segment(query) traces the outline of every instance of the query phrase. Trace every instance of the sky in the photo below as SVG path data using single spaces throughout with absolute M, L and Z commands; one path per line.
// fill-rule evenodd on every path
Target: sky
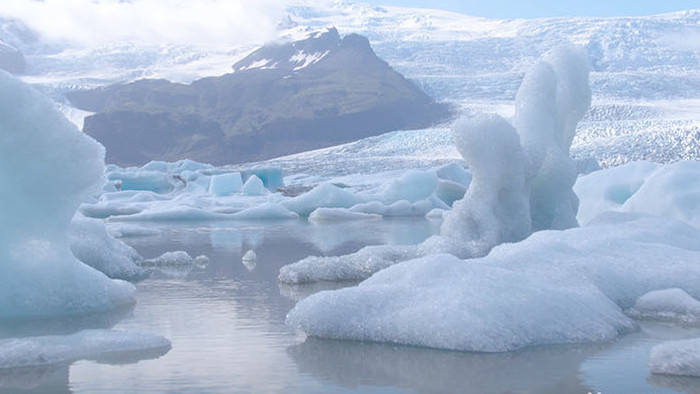
M 34 31 L 38 32 L 47 38 L 79 45 L 91 46 L 101 43 L 132 41 L 166 43 L 228 45 L 265 42 L 276 37 L 275 27 L 285 16 L 285 4 L 296 0 L 14 0 L 5 0 L 0 8 L 0 16 L 21 20 Z M 649 15 L 700 7 L 700 0 L 450 0 L 350 0 L 356 2 L 368 2 L 372 4 L 445 9 L 470 15 L 494 18 L 528 18 L 552 16 L 600 16 Z
M 696 8 L 700 8 L 700 0 L 539 0 L 400 0 L 366 0 L 366 2 L 377 5 L 389 5 L 444 9 L 474 16 L 480 16 L 492 18 L 531 18 L 557 16 L 633 16 L 650 15 Z

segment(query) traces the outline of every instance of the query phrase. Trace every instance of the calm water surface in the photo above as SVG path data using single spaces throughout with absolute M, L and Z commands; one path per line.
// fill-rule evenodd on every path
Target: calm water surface
M 277 285 L 276 278 L 280 267 L 310 255 L 335 255 L 349 253 L 369 244 L 412 244 L 420 242 L 437 231 L 438 224 L 420 219 L 316 225 L 303 222 L 237 223 L 210 223 L 170 225 L 161 235 L 124 239 L 146 257 L 154 257 L 166 251 L 184 250 L 194 256 L 204 254 L 210 257 L 210 264 L 204 269 L 162 272 L 137 285 L 138 304 L 134 309 L 99 317 L 47 322 L 0 330 L 0 336 L 65 333 L 84 328 L 100 327 L 153 332 L 169 338 L 174 346 L 167 353 L 133 354 L 107 359 L 80 361 L 71 365 L 0 372 L 0 392 L 69 393 L 128 393 L 151 392 L 194 393 L 517 393 L 637 393 L 700 392 L 700 379 L 652 377 L 646 368 L 649 350 L 663 340 L 700 336 L 700 331 L 661 325 L 644 325 L 642 330 L 611 344 L 588 346 L 547 347 L 503 354 L 480 354 L 308 338 L 283 322 L 296 301 L 311 293 L 333 286 L 294 287 Z M 241 256 L 251 248 L 257 255 L 256 265 L 242 265 Z

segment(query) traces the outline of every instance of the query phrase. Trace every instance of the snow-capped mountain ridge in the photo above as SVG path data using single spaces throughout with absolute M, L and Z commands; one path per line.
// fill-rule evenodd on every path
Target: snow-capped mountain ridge
M 659 160 L 672 160 L 694 149 L 684 145 L 676 147 L 664 144 L 666 151 L 658 151 L 657 141 L 686 141 L 698 126 L 691 102 L 700 98 L 700 13 L 698 9 L 644 17 L 589 17 L 498 20 L 474 17 L 440 10 L 394 7 L 378 7 L 356 2 L 295 0 L 288 3 L 285 17 L 275 33 L 281 42 L 289 42 L 333 25 L 343 35 L 358 33 L 366 36 L 377 54 L 399 72 L 416 82 L 435 99 L 452 102 L 466 111 L 493 111 L 509 115 L 515 92 L 524 73 L 542 53 L 564 41 L 587 47 L 592 68 L 593 112 L 581 126 L 579 139 L 597 142 L 580 146 L 585 152 L 595 152 L 604 163 L 613 164 L 637 157 Z M 26 81 L 36 83 L 58 100 L 64 91 L 144 78 L 163 78 L 179 82 L 189 82 L 198 78 L 230 72 L 231 66 L 251 53 L 260 43 L 253 42 L 222 47 L 190 43 L 186 45 L 125 43 L 95 48 L 58 48 L 42 41 L 39 35 L 21 27 L 16 21 L 1 19 L 0 37 L 26 54 L 28 66 Z M 287 59 L 291 68 L 316 65 L 324 51 L 300 51 L 292 62 L 292 52 Z M 260 57 L 258 67 L 279 67 Z M 579 146 L 575 141 L 573 148 L 575 153 Z

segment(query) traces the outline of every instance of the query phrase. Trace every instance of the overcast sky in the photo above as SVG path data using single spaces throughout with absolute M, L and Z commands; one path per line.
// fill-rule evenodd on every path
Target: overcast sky
M 431 0 L 365 0 L 369 3 L 379 5 L 394 5 L 444 9 L 464 13 L 469 15 L 496 18 L 528 18 L 554 16 L 630 16 L 649 15 L 696 8 L 700 8 L 700 0 L 558 0 Z

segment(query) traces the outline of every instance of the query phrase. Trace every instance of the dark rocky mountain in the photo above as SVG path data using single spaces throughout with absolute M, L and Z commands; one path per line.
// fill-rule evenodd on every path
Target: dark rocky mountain
M 22 53 L 16 48 L 0 40 L 0 69 L 16 74 L 24 72 L 26 68 L 26 62 L 24 57 Z
M 143 80 L 91 90 L 69 93 L 69 99 L 75 107 L 97 113 L 85 119 L 84 131 L 104 144 L 107 149 L 107 162 L 122 165 L 139 165 L 151 160 L 176 160 L 186 158 L 218 165 L 260 160 L 351 141 L 394 130 L 424 128 L 450 117 L 446 105 L 436 103 L 414 84 L 403 77 L 375 55 L 366 38 L 352 33 L 341 39 L 335 28 L 312 34 L 306 39 L 289 43 L 264 45 L 233 66 L 233 73 L 199 80 L 188 85 L 159 80 Z

